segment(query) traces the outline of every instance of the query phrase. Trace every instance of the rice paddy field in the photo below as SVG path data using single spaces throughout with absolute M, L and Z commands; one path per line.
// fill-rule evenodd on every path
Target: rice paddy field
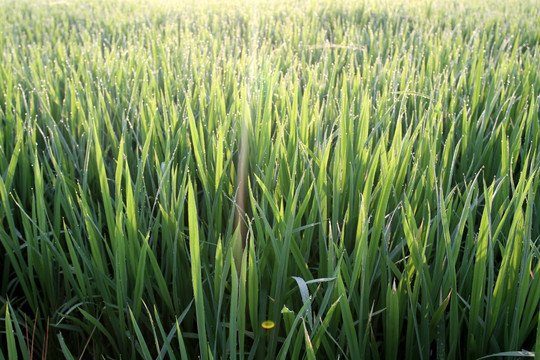
M 540 5 L 536 0 L 482 1 L 249 1 L 147 2 L 134 0 L 36 1 L 0 0 L 0 359 L 426 359 L 531 358 L 540 353 Z

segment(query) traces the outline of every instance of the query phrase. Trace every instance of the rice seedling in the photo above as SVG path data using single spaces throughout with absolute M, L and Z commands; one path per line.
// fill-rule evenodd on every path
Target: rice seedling
M 432 359 L 531 357 L 540 352 L 540 118 L 540 6 L 533 0 L 424 2 L 420 1 L 270 1 L 142 2 L 137 0 L 41 2 L 0 0 L 0 359 L 46 357 L 59 358 L 298 359 Z

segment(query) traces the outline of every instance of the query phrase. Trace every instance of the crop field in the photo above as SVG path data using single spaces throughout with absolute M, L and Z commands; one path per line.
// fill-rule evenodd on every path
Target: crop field
M 197 1 L 87 0 L 0 0 L 0 359 L 426 359 L 531 358 L 540 353 L 540 7 L 538 0 L 478 1 L 399 1 L 203 0 Z

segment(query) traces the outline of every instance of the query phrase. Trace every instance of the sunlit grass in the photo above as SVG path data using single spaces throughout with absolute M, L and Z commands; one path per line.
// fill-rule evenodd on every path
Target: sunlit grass
M 540 221 L 540 117 L 540 6 L 533 1 L 481 2 L 227 1 L 89 1 L 0 1 L 0 325 L 0 358 L 60 357 L 151 358 L 387 359 L 474 358 L 485 356 L 532 356 L 540 351 Z

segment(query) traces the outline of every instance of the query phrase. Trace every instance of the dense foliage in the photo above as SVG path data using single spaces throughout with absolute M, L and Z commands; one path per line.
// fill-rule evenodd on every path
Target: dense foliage
M 154 3 L 148 6 L 134 1 L 4 1 L 0 8 L 0 359 L 64 356 L 68 358 L 228 358 L 387 359 L 472 358 L 503 352 L 533 356 L 540 348 L 540 130 L 540 6 L 537 1 L 479 2 L 383 2 L 331 1 Z

